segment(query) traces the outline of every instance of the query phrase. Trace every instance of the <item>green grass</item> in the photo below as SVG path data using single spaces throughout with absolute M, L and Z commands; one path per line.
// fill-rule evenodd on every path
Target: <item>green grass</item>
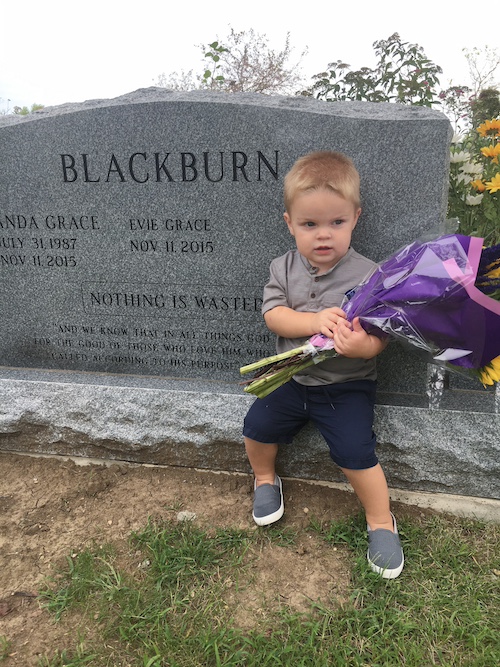
M 0 662 L 3 662 L 9 655 L 11 648 L 11 644 L 9 640 L 4 636 L 0 634 Z
M 309 532 L 313 537 L 346 552 L 352 563 L 348 599 L 313 604 L 307 613 L 297 613 L 281 603 L 266 609 L 255 630 L 242 630 L 234 624 L 234 598 L 240 606 L 245 597 L 238 577 L 250 559 L 248 550 L 271 542 L 285 549 L 293 549 L 297 535 L 286 526 L 253 531 L 229 530 L 205 531 L 192 524 L 150 521 L 142 531 L 132 535 L 130 547 L 134 558 L 123 559 L 109 546 L 95 546 L 80 554 L 68 557 L 67 565 L 41 594 L 42 605 L 58 620 L 68 613 L 86 637 L 39 662 L 44 667 L 78 667 L 89 664 L 98 667 L 327 667 L 497 667 L 500 663 L 500 624 L 499 567 L 500 525 L 433 516 L 421 520 L 401 521 L 400 531 L 406 555 L 406 567 L 399 579 L 387 582 L 368 570 L 365 557 L 366 543 L 364 520 L 359 516 L 346 521 L 324 524 L 312 520 Z M 233 597 L 228 593 L 236 588 L 240 595 Z

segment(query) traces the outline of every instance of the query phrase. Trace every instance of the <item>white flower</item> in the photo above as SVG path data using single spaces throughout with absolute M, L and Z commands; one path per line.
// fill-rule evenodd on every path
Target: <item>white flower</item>
M 460 143 L 462 142 L 464 138 L 463 136 L 456 133 L 455 132 L 451 140 L 451 143 L 455 145 Z
M 465 151 L 459 151 L 457 152 L 451 152 L 450 157 L 450 162 L 453 163 L 467 162 L 472 158 L 471 154 Z
M 483 169 L 482 165 L 475 163 L 469 162 L 467 162 L 461 166 L 460 170 L 465 173 L 477 175 L 482 174 L 483 170 Z
M 461 172 L 457 176 L 457 183 L 462 183 L 466 185 L 470 183 L 474 180 L 472 176 L 465 174 Z
M 470 206 L 476 206 L 480 204 L 484 195 L 483 194 L 479 194 L 477 195 L 467 195 L 466 200 L 466 204 Z

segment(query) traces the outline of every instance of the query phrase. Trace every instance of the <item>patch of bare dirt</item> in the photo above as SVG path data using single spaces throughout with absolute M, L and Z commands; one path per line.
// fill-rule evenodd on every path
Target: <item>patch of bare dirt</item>
M 196 522 L 202 526 L 255 529 L 251 516 L 252 498 L 252 480 L 249 475 L 221 474 L 176 467 L 153 467 L 121 464 L 80 466 L 69 460 L 0 453 L 0 635 L 10 639 L 12 655 L 4 663 L 7 667 L 37 665 L 39 657 L 76 644 L 76 631 L 67 620 L 57 624 L 38 603 L 37 592 L 47 578 L 63 565 L 67 556 L 95 543 L 112 543 L 121 545 L 120 551 L 131 559 L 138 556 L 127 551 L 129 533 L 144 527 L 149 517 L 175 518 L 180 509 L 196 514 Z M 348 591 L 350 563 L 348 555 L 327 545 L 308 529 L 311 517 L 325 521 L 355 514 L 361 509 L 356 498 L 349 492 L 294 480 L 284 480 L 286 512 L 279 525 L 292 527 L 299 534 L 293 546 L 281 547 L 271 541 L 263 543 L 244 575 L 250 582 L 236 620 L 243 627 L 251 627 L 258 619 L 266 601 L 280 602 L 297 611 L 308 609 L 311 601 L 324 602 L 344 598 Z M 407 514 L 412 510 L 404 505 L 403 513 Z

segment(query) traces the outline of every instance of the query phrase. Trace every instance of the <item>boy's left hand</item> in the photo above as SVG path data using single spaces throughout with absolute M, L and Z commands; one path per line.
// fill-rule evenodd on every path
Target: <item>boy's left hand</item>
M 360 358 L 369 359 L 380 353 L 385 346 L 385 343 L 375 336 L 368 334 L 361 325 L 359 318 L 355 318 L 352 323 L 345 320 L 340 320 L 337 325 L 334 335 L 335 348 L 338 353 L 349 358 Z

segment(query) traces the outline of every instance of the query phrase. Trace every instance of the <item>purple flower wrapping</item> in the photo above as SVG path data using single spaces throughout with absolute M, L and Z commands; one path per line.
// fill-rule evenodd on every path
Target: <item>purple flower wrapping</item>
M 448 235 L 424 242 L 415 242 L 403 248 L 381 264 L 368 280 L 355 289 L 343 307 L 349 321 L 359 316 L 364 328 L 370 332 L 380 335 L 380 331 L 431 352 L 435 359 L 470 369 L 479 369 L 500 354 L 500 303 L 484 294 L 474 285 L 481 257 L 483 239 L 458 235 Z

